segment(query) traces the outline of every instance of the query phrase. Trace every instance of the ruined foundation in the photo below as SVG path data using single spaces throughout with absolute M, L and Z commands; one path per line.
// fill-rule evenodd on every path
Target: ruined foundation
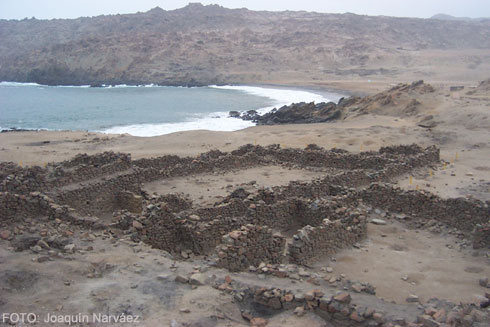
M 327 150 L 311 145 L 304 149 L 282 149 L 276 145 L 266 147 L 247 145 L 229 153 L 214 150 L 195 157 L 166 156 L 148 159 L 132 160 L 128 154 L 104 153 L 92 156 L 80 155 L 71 160 L 42 167 L 20 167 L 10 163 L 0 163 L 1 183 L 0 187 L 1 227 L 6 228 L 17 221 L 42 217 L 67 221 L 87 229 L 105 229 L 128 235 L 134 242 L 142 241 L 157 249 L 165 250 L 181 260 L 192 256 L 207 256 L 218 267 L 234 271 L 257 271 L 258 267 L 269 266 L 274 274 L 281 275 L 281 270 L 272 268 L 282 264 L 308 265 L 356 243 L 366 237 L 367 206 L 409 216 L 412 224 L 431 219 L 457 230 L 472 241 L 474 248 L 490 248 L 489 203 L 468 199 L 443 199 L 423 191 L 405 191 L 389 184 L 392 180 L 417 168 L 440 165 L 439 149 L 432 147 L 423 149 L 416 145 L 381 148 L 379 152 L 349 153 L 338 149 Z M 332 173 L 311 182 L 292 182 L 285 186 L 258 189 L 254 194 L 239 188 L 212 206 L 198 206 L 181 194 L 167 194 L 151 195 L 142 190 L 142 184 L 159 179 L 205 173 L 219 173 L 253 167 L 269 165 L 306 169 L 331 169 Z M 362 323 L 376 320 L 375 314 L 353 310 L 348 297 L 339 295 L 326 299 L 321 292 L 305 298 L 289 295 L 285 292 L 259 289 L 249 294 L 256 302 L 274 309 L 289 309 L 299 305 L 318 312 L 328 320 L 350 317 L 351 321 Z

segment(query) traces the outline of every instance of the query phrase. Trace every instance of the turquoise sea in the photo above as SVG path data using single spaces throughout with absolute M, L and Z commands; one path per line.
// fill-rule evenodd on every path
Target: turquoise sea
M 1 82 L 0 87 L 0 130 L 14 129 L 81 130 L 114 133 L 127 133 L 137 136 L 155 136 L 180 131 L 202 129 L 224 131 L 231 131 L 253 126 L 252 122 L 228 117 L 229 111 L 246 111 L 251 109 L 266 112 L 273 108 L 297 102 L 310 102 L 337 101 L 340 96 L 336 94 L 318 94 L 310 91 L 263 87 L 243 86 L 216 86 L 187 88 L 183 87 L 169 87 L 149 85 L 145 86 L 130 86 L 124 85 L 104 87 L 64 86 L 47 86 L 29 83 Z

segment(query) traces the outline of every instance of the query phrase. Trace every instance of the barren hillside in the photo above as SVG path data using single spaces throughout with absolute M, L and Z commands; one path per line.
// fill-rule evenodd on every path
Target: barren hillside
M 317 83 L 328 80 L 370 79 L 379 80 L 412 80 L 419 79 L 471 81 L 487 78 L 484 74 L 490 70 L 490 21 L 445 21 L 433 19 L 423 19 L 361 16 L 352 14 L 325 14 L 301 12 L 256 12 L 243 9 L 230 10 L 216 5 L 207 6 L 192 4 L 184 8 L 167 12 L 157 7 L 145 13 L 104 16 L 90 18 L 45 20 L 27 19 L 19 21 L 0 21 L 0 80 L 54 84 L 126 84 L 155 83 L 169 85 L 189 85 L 231 83 Z

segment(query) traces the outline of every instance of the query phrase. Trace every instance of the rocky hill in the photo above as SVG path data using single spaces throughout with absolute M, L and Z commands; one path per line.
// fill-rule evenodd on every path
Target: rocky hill
M 490 96 L 490 78 L 480 82 L 478 86 L 474 89 L 467 92 L 468 95 L 475 95 L 486 96 Z
M 361 16 L 352 14 L 326 14 L 302 12 L 257 12 L 244 9 L 228 9 L 215 5 L 191 4 L 181 9 L 169 11 L 156 8 L 144 13 L 103 16 L 89 18 L 42 20 L 32 19 L 0 21 L 0 80 L 49 84 L 133 84 L 156 83 L 166 85 L 189 85 L 286 81 L 291 80 L 315 81 L 328 78 L 375 77 L 403 78 L 401 74 L 408 72 L 413 75 L 412 80 L 425 76 L 436 76 L 437 67 L 447 66 L 454 69 L 456 59 L 459 68 L 477 75 L 486 69 L 490 60 L 490 21 L 446 21 L 434 19 L 423 19 Z
M 432 16 L 431 19 L 447 20 L 458 21 L 478 21 L 489 20 L 490 18 L 479 18 L 461 17 L 457 17 L 450 15 L 441 13 Z

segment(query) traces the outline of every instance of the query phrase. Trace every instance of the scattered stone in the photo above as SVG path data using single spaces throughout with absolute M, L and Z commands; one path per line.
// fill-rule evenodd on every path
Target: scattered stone
M 319 298 L 324 296 L 325 294 L 324 292 L 318 289 L 314 289 L 316 290 L 313 290 L 313 292 L 316 298 Z
M 140 230 L 144 228 L 144 227 L 139 221 L 135 220 L 133 220 L 132 226 L 138 230 Z
M 310 278 L 306 281 L 309 283 L 314 285 L 318 285 L 316 286 L 320 285 L 320 282 L 318 278 L 314 277 Z
M 175 282 L 176 281 L 180 283 L 187 283 L 189 282 L 189 278 L 186 277 L 181 275 L 177 275 L 175 278 Z
M 442 308 L 439 310 L 438 310 L 432 315 L 433 319 L 440 323 L 445 322 L 446 318 L 446 311 Z
M 357 293 L 361 293 L 363 289 L 364 288 L 360 285 L 358 284 L 354 284 L 351 286 L 352 290 L 353 290 Z
M 300 268 L 299 271 L 299 276 L 302 277 L 307 278 L 305 277 L 310 277 L 310 273 L 306 271 L 302 268 Z
M 37 243 L 37 245 L 44 249 L 48 249 L 51 247 L 43 240 L 39 240 Z
M 191 214 L 189 217 L 190 220 L 195 221 L 200 221 L 201 219 L 198 215 L 194 214 Z
M 50 260 L 50 257 L 48 256 L 42 256 L 37 258 L 37 262 L 42 263 Z
M 374 312 L 376 313 L 373 313 L 372 317 L 376 323 L 381 324 L 385 322 L 385 318 L 383 314 L 378 312 Z
M 440 325 L 437 321 L 433 320 L 431 316 L 426 315 L 422 315 L 418 317 L 418 322 L 422 324 L 423 327 L 440 327 Z
M 170 327 L 182 327 L 183 325 L 175 320 L 173 319 L 172 318 L 170 325 Z
M 74 253 L 76 250 L 76 245 L 73 243 L 69 244 L 64 246 L 64 251 L 68 253 Z
M 171 275 L 169 274 L 161 274 L 157 276 L 157 280 L 166 281 L 170 279 L 171 277 Z
M 306 314 L 306 312 L 303 306 L 299 306 L 295 308 L 294 313 L 296 315 L 300 317 Z
M 31 250 L 36 253 L 38 253 L 42 251 L 42 248 L 38 245 L 34 245 L 36 246 L 31 247 Z
M 249 312 L 251 311 L 245 310 L 247 311 L 242 311 L 241 314 L 242 318 L 243 318 L 248 321 L 250 321 L 254 318 L 253 315 Z
M 196 273 L 192 275 L 191 276 L 189 279 L 189 283 L 192 285 L 198 285 L 196 286 L 204 285 L 206 280 L 206 276 L 204 274 L 200 273 Z
M 489 283 L 489 279 L 488 277 L 484 277 L 479 279 L 479 285 L 483 287 L 488 287 L 490 286 Z
M 370 221 L 372 224 L 379 225 L 385 225 L 388 223 L 384 220 L 375 218 Z
M 256 327 L 263 327 L 267 325 L 269 321 L 263 318 L 257 318 L 257 317 L 250 320 L 250 325 Z
M 372 308 L 368 307 L 368 309 L 367 307 L 363 314 L 363 317 L 368 318 L 374 317 L 373 316 L 375 312 L 376 311 Z
M 351 314 L 350 317 L 350 319 L 357 322 L 362 322 L 366 320 L 358 313 L 358 312 L 354 310 Z
M 419 302 L 419 297 L 417 295 L 411 294 L 406 298 L 406 302 L 413 303 Z
M 289 293 L 285 295 L 284 296 L 284 302 L 292 302 L 294 299 L 294 295 L 290 293 Z
M 306 292 L 304 296 L 305 300 L 310 301 L 314 300 L 315 298 L 315 294 L 313 290 Z
M 8 230 L 1 230 L 0 233 L 0 238 L 2 238 L 4 240 L 8 240 L 10 238 L 11 234 L 12 233 Z
M 180 311 L 182 313 L 189 313 L 192 311 L 188 308 L 180 308 L 179 312 Z
M 342 292 L 338 294 L 333 298 L 333 299 L 338 302 L 343 303 L 350 303 L 351 299 L 351 297 L 349 293 L 347 292 Z

